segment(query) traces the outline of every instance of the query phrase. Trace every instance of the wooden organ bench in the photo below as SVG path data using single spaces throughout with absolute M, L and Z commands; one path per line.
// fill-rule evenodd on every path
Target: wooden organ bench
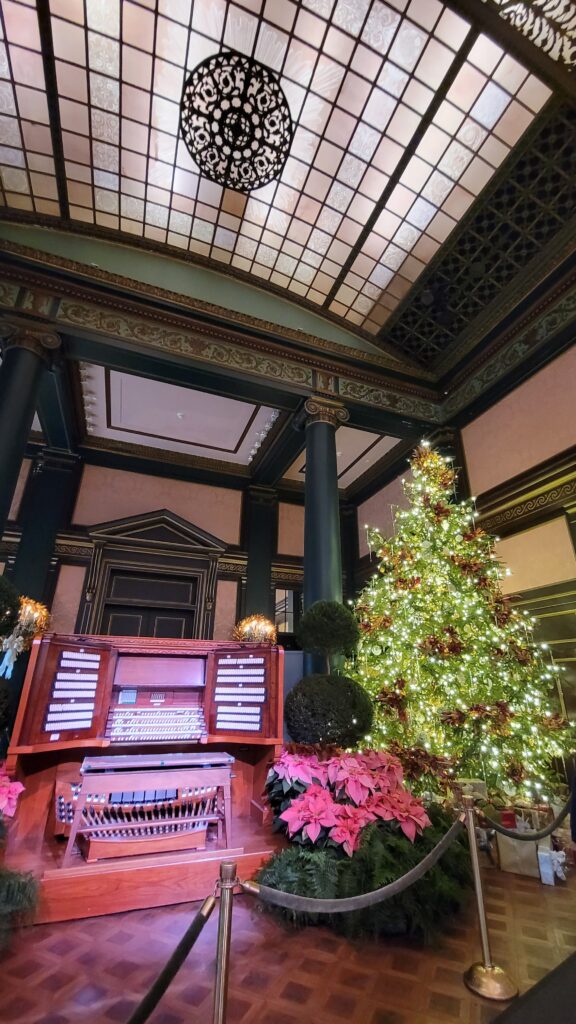
M 270 841 L 261 827 L 264 815 L 262 793 L 268 766 L 282 744 L 282 648 L 244 643 L 48 634 L 34 643 L 7 761 L 8 771 L 26 785 L 10 833 L 7 861 L 41 875 L 43 891 L 58 893 L 40 920 L 56 920 L 196 898 L 191 866 L 210 861 L 215 881 L 220 858 L 258 855 L 257 865 L 270 853 Z M 66 879 L 73 877 L 79 892 L 74 911 L 64 912 L 56 905 Z M 99 899 L 96 909 L 82 905 L 80 878 Z M 169 899 L 153 891 L 150 878 L 165 881 Z M 126 880 L 126 892 L 119 903 L 106 897 L 121 890 Z M 130 889 L 137 894 L 128 897 L 127 865 L 131 871 Z M 192 881 L 184 894 L 181 881 L 184 876 Z M 147 881 L 138 897 L 137 877 Z

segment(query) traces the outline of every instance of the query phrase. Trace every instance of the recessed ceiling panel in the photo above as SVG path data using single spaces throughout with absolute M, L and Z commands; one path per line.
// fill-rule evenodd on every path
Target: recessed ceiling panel
M 499 46 L 438 0 L 236 0 L 49 0 L 66 192 L 71 220 L 168 245 L 242 271 L 329 311 L 350 326 L 376 335 L 509 154 L 550 95 L 550 90 Z M 253 57 L 277 75 L 288 102 L 296 132 L 281 178 L 247 196 L 222 187 L 201 176 L 179 133 L 179 105 L 186 76 L 202 61 L 228 48 Z M 33 0 L 1 0 L 0 89 L 3 145 L 0 154 L 4 204 L 32 212 L 59 215 L 38 21 Z
M 243 465 L 249 463 L 277 417 L 277 410 L 115 371 L 87 364 L 81 364 L 81 379 L 85 418 L 89 434 L 96 437 L 109 438 L 129 444 L 145 446 Z
M 343 490 L 366 472 L 399 442 L 398 438 L 362 430 L 346 426 L 339 426 L 336 431 L 337 467 L 339 486 Z M 305 478 L 306 464 L 306 453 L 302 452 L 286 472 L 284 479 L 303 483 Z

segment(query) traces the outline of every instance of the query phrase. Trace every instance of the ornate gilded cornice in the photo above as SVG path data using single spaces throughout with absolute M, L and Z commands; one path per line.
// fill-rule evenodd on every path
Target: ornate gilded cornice
M 307 399 L 304 406 L 306 417 L 306 427 L 319 422 L 328 424 L 336 428 L 338 426 L 347 422 L 349 418 L 349 413 L 341 403 L 322 396 L 315 395 Z
M 443 419 L 448 421 L 495 384 L 507 373 L 519 366 L 533 351 L 537 351 L 556 333 L 574 323 L 576 333 L 576 291 L 572 290 L 560 298 L 551 308 L 547 307 L 543 313 L 535 319 L 533 314 L 524 321 L 524 326 L 518 332 L 518 326 L 510 330 L 508 337 L 512 339 L 484 366 L 473 366 L 466 380 L 443 403 Z
M 61 540 L 57 539 L 55 549 L 55 554 L 59 557 L 71 556 L 75 558 L 89 560 L 93 553 L 93 545 L 80 541 Z
M 280 565 L 273 565 L 272 570 L 272 580 L 274 583 L 283 582 L 285 583 L 290 582 L 296 584 L 300 583 L 303 579 L 304 571 L 302 566 L 296 566 L 292 565 L 288 566 Z
M 252 330 L 268 333 L 291 342 L 347 359 L 352 359 L 385 369 L 394 369 L 404 373 L 417 372 L 419 376 L 432 377 L 426 371 L 422 372 L 411 359 L 403 360 L 401 356 L 380 351 L 368 352 L 328 340 L 324 338 L 240 312 L 234 311 L 219 305 L 181 294 L 159 286 L 146 283 L 63 257 L 37 250 L 17 243 L 0 240 L 0 250 L 28 259 L 32 263 L 52 266 L 86 279 L 101 282 L 146 298 L 173 305 L 235 325 L 240 324 Z M 373 338 L 365 332 L 358 333 L 376 349 Z M 221 274 L 223 267 L 210 265 L 209 269 Z M 166 252 L 166 246 L 162 246 L 161 255 L 173 257 L 174 253 Z M 311 310 L 314 314 L 324 316 L 315 305 Z M 182 259 L 181 250 L 176 250 L 176 257 Z M 249 280 L 251 287 L 257 287 L 253 279 Z M 227 273 L 233 272 L 234 268 L 227 267 Z M 64 294 L 64 288 L 59 288 L 60 293 Z M 116 237 L 115 244 L 120 244 Z
M 65 332 L 71 329 L 132 342 L 141 348 L 196 361 L 212 366 L 263 378 L 272 383 L 305 394 L 319 390 L 338 395 L 346 391 L 351 400 L 391 412 L 437 422 L 441 408 L 434 391 L 427 384 L 394 379 L 386 380 L 381 371 L 349 365 L 344 361 L 327 363 L 323 355 L 292 349 L 284 350 L 277 341 L 243 336 L 227 327 L 215 324 L 194 324 L 180 313 L 139 305 L 137 300 L 110 295 L 102 296 L 69 282 L 60 283 L 51 296 L 46 292 L 50 285 L 36 274 L 3 266 L 0 284 L 0 305 L 11 309 L 24 307 L 45 311 L 49 308 L 54 325 Z M 10 278 L 14 276 L 27 284 L 15 293 Z

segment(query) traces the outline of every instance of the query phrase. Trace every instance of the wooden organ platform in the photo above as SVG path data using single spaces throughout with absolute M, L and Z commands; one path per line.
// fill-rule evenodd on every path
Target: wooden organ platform
M 247 643 L 48 634 L 34 643 L 7 760 L 7 770 L 26 786 L 9 833 L 6 860 L 9 866 L 32 871 L 41 877 L 41 901 L 37 921 L 54 921 L 203 898 L 213 888 L 221 860 L 233 858 L 246 878 L 271 854 L 273 844 L 264 820 L 262 794 L 268 766 L 282 744 L 283 649 Z

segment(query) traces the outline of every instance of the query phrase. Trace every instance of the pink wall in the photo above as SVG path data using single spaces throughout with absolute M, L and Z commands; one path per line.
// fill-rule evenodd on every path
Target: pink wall
M 19 475 L 13 497 L 8 519 L 16 519 L 18 514 L 22 497 L 32 463 L 30 459 L 23 459 Z
M 576 441 L 576 348 L 572 348 L 463 429 L 462 433 L 472 493 L 479 494 L 572 446 Z
M 511 569 L 512 575 L 502 580 L 502 589 L 504 593 L 511 594 L 549 585 L 559 582 L 576 579 L 576 558 L 567 522 L 564 517 L 560 517 L 499 541 L 496 546 L 496 551 L 501 562 Z
M 237 581 L 219 580 L 217 584 L 215 614 L 213 636 L 213 640 L 229 640 L 231 632 L 236 622 L 236 606 L 238 585 Z
M 74 632 L 85 577 L 87 569 L 83 566 L 62 565 L 59 572 L 57 584 L 51 609 L 52 622 L 50 627 L 54 632 L 69 633 Z
M 402 485 L 403 474 L 396 478 L 358 507 L 359 548 L 361 557 L 369 552 L 366 536 L 366 526 L 377 527 L 386 538 L 392 536 L 394 532 L 394 511 L 395 507 L 407 508 L 409 503 L 404 493 Z M 410 475 L 406 473 L 406 478 Z
M 278 535 L 278 554 L 304 557 L 304 506 L 288 503 L 279 503 Z
M 89 465 L 84 468 L 80 490 L 73 518 L 73 523 L 87 525 L 114 520 L 166 508 L 204 530 L 229 543 L 239 543 L 241 504 L 241 492 L 234 490 Z

